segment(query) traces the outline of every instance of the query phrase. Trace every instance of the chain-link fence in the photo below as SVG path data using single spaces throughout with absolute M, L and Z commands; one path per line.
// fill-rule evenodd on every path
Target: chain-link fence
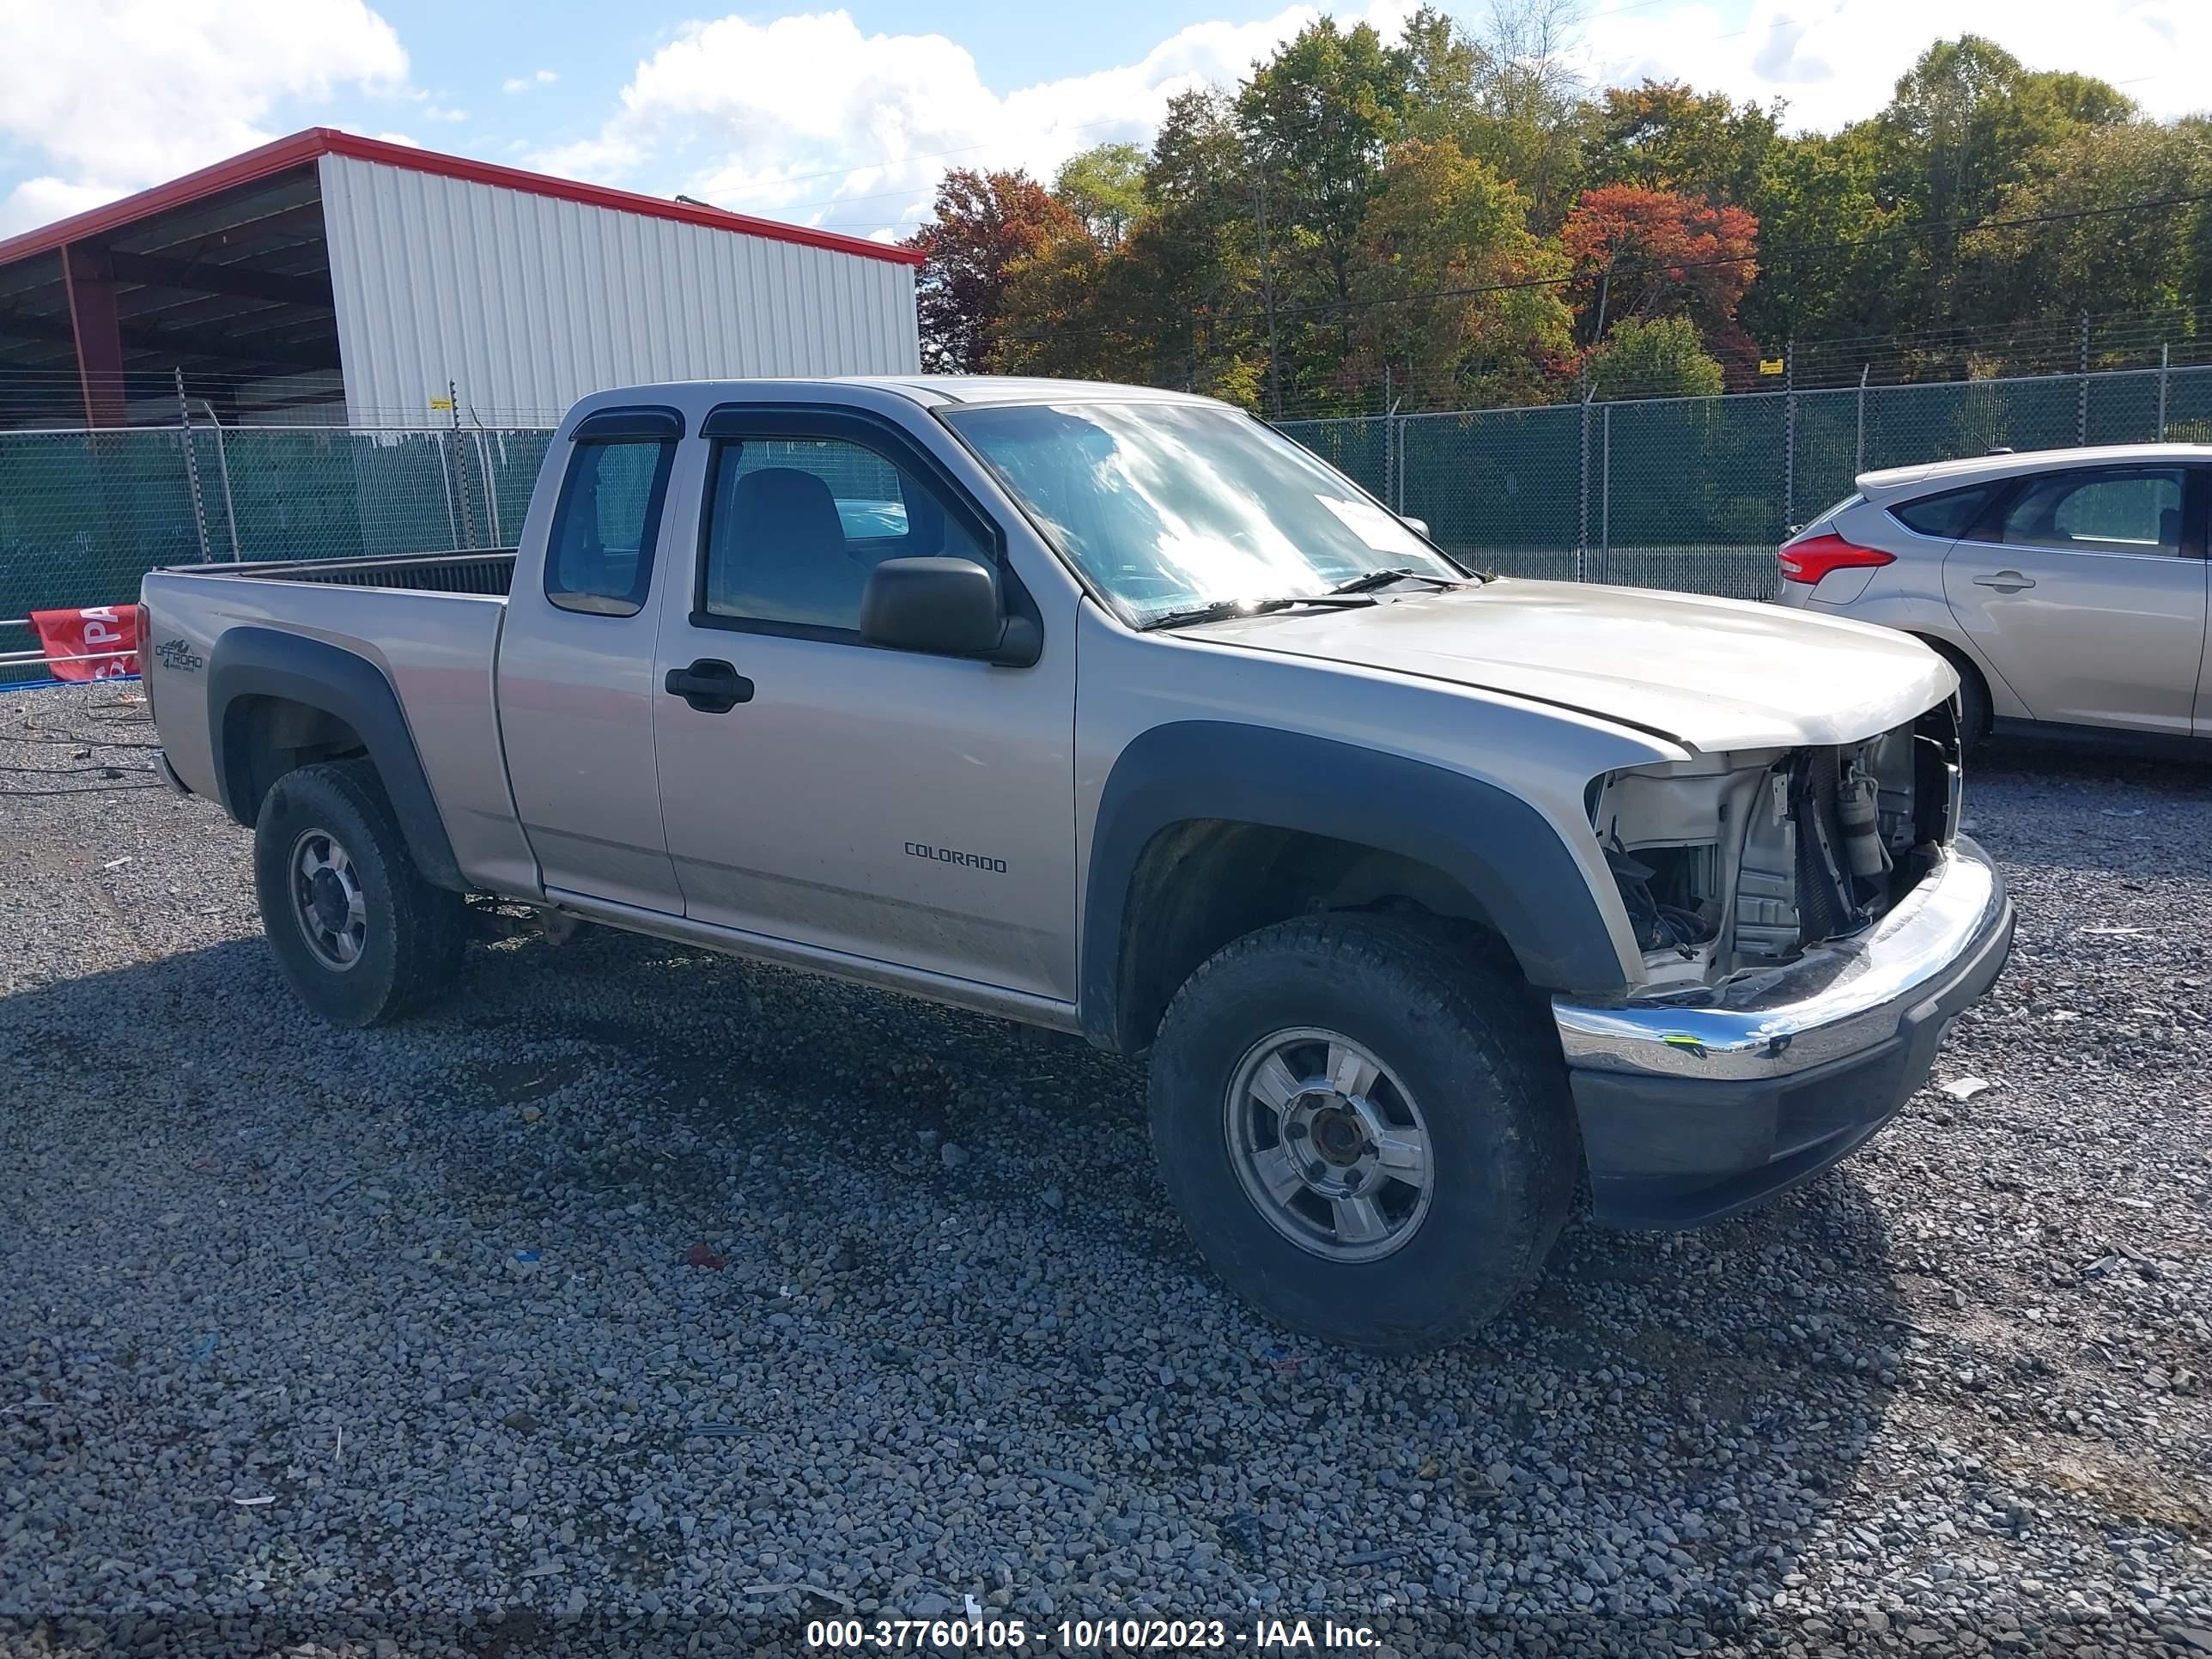
M 1589 580 L 1746 597 L 1764 597 L 1774 580 L 1773 550 L 1790 530 L 1847 495 L 1860 471 L 1987 453 L 2168 440 L 2212 442 L 2212 366 L 1961 382 L 1820 390 L 1284 422 L 1281 428 L 1404 513 L 1426 521 L 1438 543 L 1481 565 L 1509 574 Z
M 240 559 L 333 558 L 507 545 L 518 535 L 550 433 L 527 428 L 349 429 L 319 427 L 222 428 L 201 422 L 188 428 L 0 432 L 0 622 L 19 622 L 33 611 L 133 603 L 143 573 L 158 565 Z M 31 645 L 27 629 L 0 636 L 0 653 Z M 41 668 L 0 668 L 0 682 L 42 678 Z
M 2212 365 L 2039 377 L 1293 422 L 1282 428 L 1404 513 L 1426 520 L 1441 544 L 1501 573 L 1758 597 L 1770 590 L 1775 545 L 1796 525 L 1847 494 L 1858 471 L 1988 452 L 2172 439 L 2212 442 Z M 545 429 L 220 427 L 201 422 L 189 427 L 0 431 L 0 624 L 38 611 L 130 603 L 149 568 L 207 560 L 341 557 L 510 545 L 518 533 L 550 433 Z M 42 670 L 0 668 L 0 680 L 38 678 Z M 31 641 L 0 635 L 0 655 Z

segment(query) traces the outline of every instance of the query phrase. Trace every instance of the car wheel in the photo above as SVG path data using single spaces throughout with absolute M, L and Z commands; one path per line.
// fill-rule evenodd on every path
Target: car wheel
M 428 884 L 413 861 L 372 765 L 362 759 L 301 767 L 279 779 L 263 802 L 255 827 L 254 869 L 265 933 L 287 981 L 309 1010 L 332 1024 L 354 1029 L 378 1024 L 409 1010 L 447 981 L 459 965 L 466 916 L 461 896 Z
M 1358 913 L 1285 921 L 1235 940 L 1201 966 L 1173 999 L 1153 1047 L 1151 1119 L 1163 1179 L 1199 1252 L 1227 1285 L 1266 1315 L 1300 1332 L 1356 1347 L 1411 1352 L 1454 1340 L 1494 1316 L 1534 1279 L 1567 1215 L 1579 1171 L 1579 1146 L 1562 1064 L 1526 988 L 1427 925 Z

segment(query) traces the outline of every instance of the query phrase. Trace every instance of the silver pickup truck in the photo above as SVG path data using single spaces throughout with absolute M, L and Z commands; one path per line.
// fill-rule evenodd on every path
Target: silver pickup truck
M 147 680 L 172 781 L 250 825 L 265 932 L 300 999 L 325 1020 L 365 1027 L 416 1006 L 456 971 L 478 898 L 522 901 L 557 934 L 583 920 L 857 980 L 1151 1054 L 1151 1121 L 1162 1177 L 1201 1254 L 1231 1285 L 1281 1322 L 1347 1344 L 1415 1350 L 1467 1332 L 1531 1282 L 1587 1176 L 1600 1221 L 1671 1227 L 1720 1218 L 1801 1181 L 1860 1145 L 1922 1084 L 1946 1024 L 2000 972 L 2013 911 L 1990 860 L 1960 836 L 1956 677 L 1933 651 L 1899 634 L 1750 603 L 1486 577 L 1265 424 L 1211 400 L 1086 383 L 923 379 L 669 384 L 591 396 L 559 428 L 514 551 L 158 571 L 144 581 Z

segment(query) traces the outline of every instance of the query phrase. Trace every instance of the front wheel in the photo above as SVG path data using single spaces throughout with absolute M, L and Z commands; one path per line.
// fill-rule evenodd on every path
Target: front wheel
M 1481 1325 L 1534 1281 L 1569 1211 L 1579 1149 L 1561 1060 L 1540 1035 L 1526 988 L 1424 924 L 1356 913 L 1285 921 L 1234 941 L 1200 967 L 1171 1003 L 1152 1059 L 1151 1117 L 1163 1178 L 1198 1249 L 1229 1286 L 1271 1318 L 1322 1339 L 1377 1350 L 1413 1351 L 1440 1346 Z
M 254 869 L 264 930 L 287 981 L 308 1009 L 335 1025 L 360 1028 L 380 1024 L 417 1005 L 453 975 L 460 958 L 466 914 L 461 896 L 431 886 L 413 862 L 372 764 L 363 759 L 305 766 L 278 779 L 262 804 L 255 827 Z

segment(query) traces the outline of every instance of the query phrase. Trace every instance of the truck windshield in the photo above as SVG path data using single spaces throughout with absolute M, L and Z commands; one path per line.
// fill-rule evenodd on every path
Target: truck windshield
M 1322 596 L 1368 574 L 1391 570 L 1455 584 L 1469 578 L 1403 524 L 1299 446 L 1242 413 L 1192 404 L 1103 403 L 964 407 L 939 412 L 1057 547 L 1137 625 L 1217 605 L 1264 605 Z

